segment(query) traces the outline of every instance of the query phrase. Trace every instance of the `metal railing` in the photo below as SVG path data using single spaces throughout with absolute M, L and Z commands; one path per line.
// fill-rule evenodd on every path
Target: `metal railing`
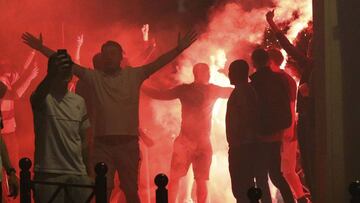
M 167 176 L 165 174 L 161 173 L 156 176 L 154 181 L 157 187 L 158 187 L 156 190 L 156 203 L 168 203 L 168 191 L 166 187 L 169 181 Z M 248 190 L 247 194 L 250 203 L 260 203 L 260 198 L 261 200 L 262 194 L 261 189 L 254 187 L 253 187 Z
M 52 182 L 32 180 L 30 171 L 32 164 L 31 160 L 28 158 L 22 158 L 19 163 L 20 169 L 21 169 L 20 174 L 20 203 L 31 203 L 31 196 L 32 192 L 36 193 L 35 188 L 34 190 L 36 184 L 41 185 L 50 185 L 57 186 L 57 188 L 51 196 L 50 200 L 47 203 L 53 202 L 59 193 L 63 190 L 66 192 L 68 187 L 84 188 L 88 188 L 93 190 L 87 199 L 86 203 L 90 202 L 95 196 L 95 203 L 107 203 L 107 193 L 106 178 L 107 168 L 106 164 L 102 162 L 97 164 L 95 167 L 95 171 L 96 175 L 95 180 L 95 184 L 73 184 L 58 182 Z

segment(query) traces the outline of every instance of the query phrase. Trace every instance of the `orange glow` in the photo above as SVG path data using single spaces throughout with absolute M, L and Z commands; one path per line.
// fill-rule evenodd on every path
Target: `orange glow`
M 209 25 L 208 32 L 203 35 L 185 54 L 185 56 L 181 62 L 180 73 L 178 77 L 182 82 L 192 82 L 192 65 L 198 62 L 205 62 L 209 64 L 211 69 L 211 76 L 210 83 L 216 84 L 222 86 L 230 86 L 229 80 L 224 74 L 219 72 L 232 60 L 239 58 L 243 58 L 248 60 L 254 44 L 261 43 L 264 30 L 267 25 L 265 19 L 265 14 L 269 9 L 259 9 L 248 12 L 244 12 L 238 4 L 231 3 L 226 5 L 224 10 L 214 15 Z M 210 176 L 209 187 L 209 202 L 225 202 L 230 203 L 235 201 L 231 191 L 231 184 L 228 168 L 228 147 L 225 134 L 225 122 L 226 104 L 227 100 L 223 99 L 219 99 L 216 103 L 213 110 L 212 131 L 211 139 L 213 146 L 213 159 Z M 295 39 L 296 35 L 303 29 L 312 18 L 312 5 L 311 0 L 295 0 L 297 1 L 277 0 L 276 20 L 284 20 L 291 19 L 291 15 L 295 11 L 299 12 L 299 18 L 291 23 L 291 28 L 287 35 L 291 41 Z M 191 187 L 194 181 L 188 181 L 188 186 L 184 190 L 188 199 L 191 198 Z M 272 195 L 275 194 L 276 188 L 272 187 Z M 285 51 L 281 50 L 285 57 L 287 60 L 287 55 Z M 281 67 L 284 68 L 286 64 L 285 61 Z M 235 54 L 231 50 L 238 50 Z

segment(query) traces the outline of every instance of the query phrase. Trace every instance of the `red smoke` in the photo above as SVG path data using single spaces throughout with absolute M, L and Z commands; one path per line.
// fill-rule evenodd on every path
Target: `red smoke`
M 76 39 L 80 34 L 84 34 L 84 42 L 81 53 L 81 63 L 86 66 L 92 66 L 91 61 L 93 55 L 99 51 L 102 43 L 110 39 L 120 42 L 125 50 L 126 56 L 130 58 L 138 55 L 143 48 L 141 29 L 143 24 L 150 23 L 150 38 L 155 37 L 158 43 L 157 54 L 175 45 L 179 27 L 183 27 L 173 15 L 177 13 L 175 4 L 175 12 L 171 13 L 168 9 L 173 9 L 172 1 L 157 1 L 153 3 L 143 3 L 139 0 L 130 1 L 72 0 L 57 1 L 53 0 L 14 0 L 0 2 L 0 23 L 2 27 L 0 34 L 0 41 L 2 54 L 0 58 L 10 59 L 14 67 L 21 67 L 31 50 L 22 43 L 20 39 L 21 34 L 26 31 L 35 34 L 42 33 L 46 44 L 54 48 L 67 48 L 71 54 L 75 57 Z M 212 71 L 211 82 L 223 86 L 229 86 L 226 76 L 220 72 L 232 61 L 239 58 L 243 58 L 249 61 L 249 56 L 253 48 L 261 43 L 266 25 L 265 14 L 270 8 L 260 8 L 244 10 L 240 3 L 228 3 L 211 11 L 209 21 L 204 32 L 196 43 L 181 56 L 176 64 L 161 71 L 155 78 L 163 78 L 157 84 L 173 85 L 183 82 L 192 82 L 192 65 L 199 62 L 204 62 L 210 64 Z M 173 137 L 177 136 L 179 132 L 181 107 L 178 101 L 161 102 L 142 97 L 141 106 L 141 122 L 155 142 L 155 146 L 149 149 L 143 156 L 140 190 L 143 202 L 148 202 L 148 196 L 153 203 L 155 187 L 152 180 L 158 172 L 169 173 Z M 215 106 L 213 114 L 212 139 L 214 153 L 209 188 L 209 202 L 235 202 L 231 192 L 227 163 L 227 144 L 225 139 L 224 118 L 226 100 L 219 100 Z M 290 24 L 291 28 L 287 35 L 293 40 L 297 33 L 306 26 L 308 21 L 312 19 L 311 0 L 275 0 L 277 21 L 285 21 L 292 18 L 293 13 L 297 12 L 299 17 Z M 27 96 L 16 103 L 18 132 L 23 138 L 21 155 L 31 157 L 33 153 L 33 142 L 32 116 Z M 34 83 L 27 95 L 34 89 L 45 73 L 46 59 L 38 54 L 34 57 L 42 70 L 41 75 Z M 183 187 L 185 195 L 190 197 L 190 187 Z M 185 186 L 190 186 L 185 180 Z M 153 12 L 158 7 L 159 11 Z M 149 161 L 149 165 L 143 163 Z

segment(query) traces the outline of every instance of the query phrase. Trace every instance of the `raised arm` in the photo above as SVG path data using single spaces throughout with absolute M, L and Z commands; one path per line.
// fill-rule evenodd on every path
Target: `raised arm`
M 173 100 L 178 98 L 177 93 L 176 87 L 171 89 L 165 90 L 159 90 L 152 88 L 144 86 L 143 86 L 142 90 L 145 94 L 154 99 L 161 100 Z
M 27 32 L 24 32 L 22 36 L 23 42 L 29 46 L 30 47 L 38 51 L 48 58 L 53 54 L 55 53 L 55 51 L 44 45 L 43 42 L 42 34 L 40 32 L 39 38 L 37 38 L 33 35 Z M 73 68 L 73 72 L 76 76 L 80 77 L 82 76 L 84 71 L 86 68 L 83 67 L 75 63 L 73 63 L 72 70 Z
M 270 27 L 275 34 L 277 39 L 278 39 L 280 44 L 284 50 L 300 64 L 303 65 L 307 65 L 311 63 L 310 59 L 305 56 L 307 55 L 304 54 L 293 45 L 284 34 L 278 27 L 275 23 L 273 19 L 274 17 L 274 10 L 270 11 L 266 14 L 266 19 Z
M 141 66 L 148 62 L 149 58 L 151 57 L 154 52 L 156 46 L 156 42 L 155 39 L 149 40 L 149 29 L 150 29 L 148 24 L 144 24 L 141 29 L 142 35 L 143 44 L 143 48 L 140 53 L 135 56 L 136 57 L 131 57 L 129 60 L 131 65 L 134 66 Z
M 221 98 L 229 98 L 230 95 L 233 90 L 233 88 L 229 87 L 218 87 L 216 91 L 218 97 Z
M 36 65 L 31 69 L 27 69 L 19 75 L 20 74 L 14 73 L 17 75 L 16 76 L 13 82 L 7 83 L 9 87 L 4 96 L 4 98 L 9 99 L 18 99 L 22 97 L 30 85 L 32 80 L 37 77 L 39 71 Z M 3 77 L 1 77 L 0 80 L 10 80 Z
M 23 70 L 27 70 L 30 65 L 32 62 L 35 55 L 35 50 L 32 50 L 27 59 L 25 62 L 24 67 L 23 65 Z
M 39 38 L 37 38 L 33 35 L 27 32 L 25 32 L 24 34 L 23 32 L 22 38 L 23 42 L 29 46 L 30 47 L 38 51 L 44 55 L 44 56 L 49 57 L 53 54 L 55 53 L 55 51 L 44 45 L 43 42 L 42 34 L 40 32 Z
M 81 64 L 80 62 L 80 58 L 81 48 L 83 44 L 84 40 L 84 38 L 83 34 L 82 34 L 78 36 L 77 39 L 77 44 L 75 56 L 75 62 L 79 64 Z
M 47 74 L 43 80 L 38 86 L 35 91 L 32 95 L 30 99 L 31 104 L 33 109 L 41 109 L 44 105 L 45 99 L 46 97 L 50 92 L 52 88 L 53 84 L 53 82 L 57 74 L 59 68 L 60 69 L 64 69 L 68 68 L 71 64 L 71 60 L 69 56 L 63 55 L 54 55 L 49 58 L 48 69 L 48 70 Z
M 32 69 L 28 69 L 20 75 L 18 81 L 17 81 L 14 83 L 12 91 L 15 93 L 17 98 L 21 98 L 29 87 L 32 81 L 38 76 L 39 70 L 39 69 L 36 62 L 35 61 L 34 66 Z
M 154 52 L 156 47 L 156 42 L 155 38 L 151 38 L 153 39 L 149 40 L 149 32 L 150 28 L 149 24 L 145 24 L 144 26 L 143 24 L 142 30 L 144 46 L 144 50 L 140 55 L 142 64 L 147 63 Z
M 196 41 L 198 34 L 195 32 L 188 32 L 185 36 L 181 38 L 179 34 L 178 42 L 177 46 L 171 50 L 166 53 L 162 55 L 153 62 L 146 65 L 145 65 L 141 67 L 145 69 L 146 74 L 149 76 L 173 60 L 179 55 L 187 48 L 193 43 Z

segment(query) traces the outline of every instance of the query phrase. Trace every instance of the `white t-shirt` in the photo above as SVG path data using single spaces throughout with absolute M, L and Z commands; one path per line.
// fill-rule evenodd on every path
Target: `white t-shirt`
M 42 108 L 33 108 L 35 136 L 35 163 L 34 172 L 40 172 L 62 174 L 86 175 L 86 167 L 83 160 L 82 151 L 82 143 L 80 132 L 85 130 L 90 127 L 89 119 L 88 118 L 85 103 L 82 97 L 73 93 L 69 92 L 62 98 L 57 100 L 51 93 L 47 95 Z
M 149 74 L 146 68 L 128 68 L 125 68 L 118 72 L 112 75 L 106 74 L 97 70 L 83 69 L 79 76 L 81 81 L 82 80 L 89 85 L 89 89 L 94 95 L 92 103 L 92 106 L 94 114 L 94 124 L 95 136 L 118 135 L 138 135 L 139 117 L 139 100 L 140 88 L 143 81 L 149 77 Z

